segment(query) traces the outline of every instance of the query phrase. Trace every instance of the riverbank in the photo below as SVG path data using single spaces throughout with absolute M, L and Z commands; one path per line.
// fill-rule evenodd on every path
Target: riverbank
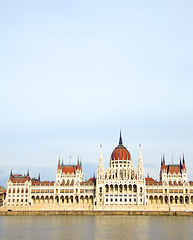
M 92 215 L 90 216 L 97 215 L 140 215 L 159 216 L 193 216 L 193 212 L 187 211 L 142 211 L 0 211 L 0 216 L 38 216 L 65 215 Z

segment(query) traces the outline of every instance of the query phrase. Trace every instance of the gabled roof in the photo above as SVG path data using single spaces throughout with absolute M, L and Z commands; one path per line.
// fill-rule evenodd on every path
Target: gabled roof
M 77 170 L 82 170 L 82 168 L 80 164 L 74 165 L 60 165 L 59 163 L 58 168 L 59 169 L 63 170 L 62 171 L 62 173 L 68 174 L 69 172 L 69 174 L 76 173 Z
M 87 181 L 89 182 L 96 183 L 96 178 L 91 178 Z
M 165 158 L 163 155 L 163 160 L 161 157 L 161 170 L 166 170 L 167 173 L 171 173 L 171 174 L 175 173 L 177 174 L 182 172 L 182 170 L 186 170 L 185 162 L 184 155 L 183 158 L 183 163 L 182 165 L 181 158 L 180 159 L 180 164 L 172 164 L 166 165 L 165 162 Z
M 167 172 L 172 174 L 175 173 L 177 174 L 181 172 L 181 168 L 180 165 L 168 165 L 167 167 L 166 165 Z
M 54 181 L 43 181 L 41 182 L 35 179 L 32 180 L 32 185 L 35 186 L 47 186 L 54 185 Z
M 151 185 L 156 183 L 156 181 L 152 178 L 148 178 L 150 177 L 146 178 L 145 177 L 146 184 L 150 184 Z
M 15 175 L 11 175 L 9 179 L 11 182 L 16 183 L 25 183 L 25 182 L 30 180 L 29 176 L 24 175 L 23 177 L 21 174 L 13 174 Z

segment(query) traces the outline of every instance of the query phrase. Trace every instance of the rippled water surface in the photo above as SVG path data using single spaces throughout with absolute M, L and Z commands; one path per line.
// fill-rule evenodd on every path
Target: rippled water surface
M 142 239 L 146 240 L 155 239 L 193 239 L 193 217 L 187 216 L 0 216 L 0 240 L 29 240 L 40 239 L 45 240 L 80 239 L 132 239 Z

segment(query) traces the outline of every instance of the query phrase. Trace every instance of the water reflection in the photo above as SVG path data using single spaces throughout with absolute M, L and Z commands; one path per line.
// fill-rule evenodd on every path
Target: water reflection
M 158 239 L 192 239 L 193 231 L 192 224 L 193 226 L 193 218 L 188 216 L 181 217 L 179 216 L 174 217 L 172 216 L 0 216 L 0 240 L 6 240 L 11 239 L 18 240 L 23 239 L 27 240 L 42 239 L 50 240 L 75 239 L 94 239 L 98 240 L 103 239 L 126 239 L 131 240 L 138 239 L 143 240 Z

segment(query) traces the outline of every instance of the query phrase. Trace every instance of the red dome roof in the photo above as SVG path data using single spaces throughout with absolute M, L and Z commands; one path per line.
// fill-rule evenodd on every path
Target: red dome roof
M 129 152 L 126 148 L 126 147 L 123 146 L 122 141 L 121 132 L 120 134 L 119 145 L 115 148 L 111 155 L 111 159 L 114 160 L 114 159 L 116 160 L 120 159 L 118 160 L 130 160 L 131 158 L 131 156 Z
M 130 160 L 131 158 L 131 156 L 128 150 L 122 145 L 118 145 L 112 153 L 111 155 L 111 159 L 114 160 L 114 159 L 116 160 L 120 159 L 118 160 Z

